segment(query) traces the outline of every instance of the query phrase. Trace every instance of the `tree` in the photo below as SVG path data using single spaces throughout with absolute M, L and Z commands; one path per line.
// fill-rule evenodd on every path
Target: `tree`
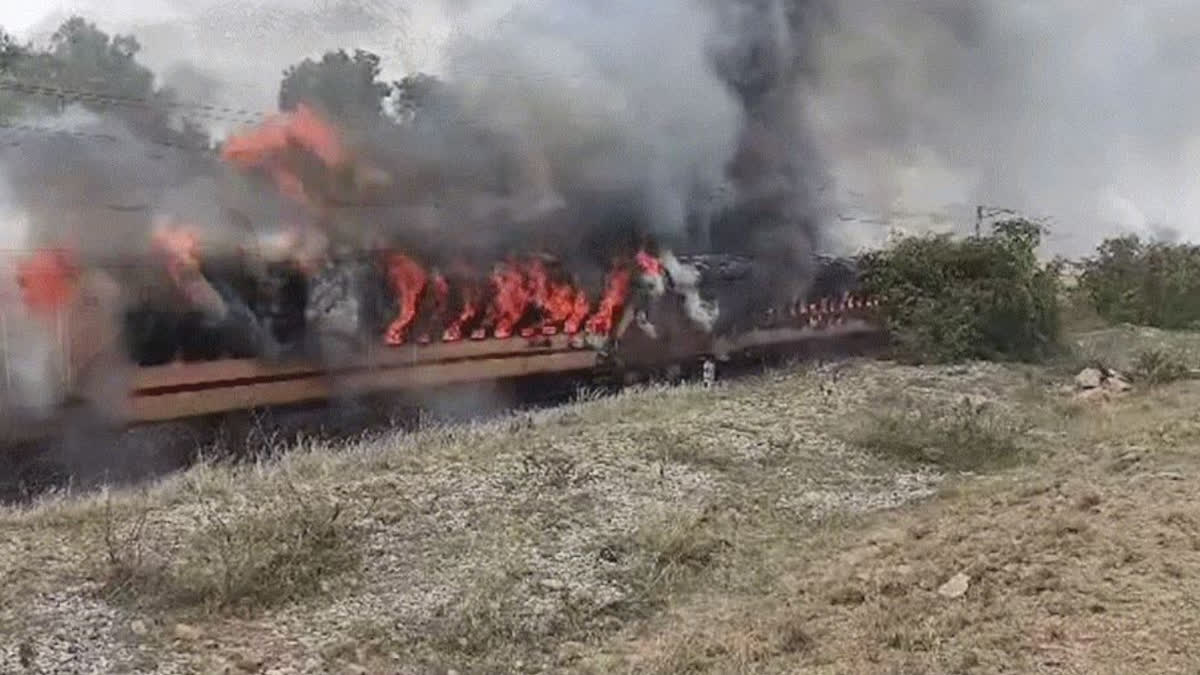
M 172 104 L 176 100 L 172 91 L 155 89 L 155 74 L 136 59 L 142 48 L 136 38 L 130 35 L 109 35 L 82 17 L 74 16 L 64 22 L 52 35 L 48 49 L 30 54 L 16 74 L 17 78 L 36 85 L 47 85 L 64 92 L 60 100 L 42 100 L 53 108 L 65 103 L 76 103 L 97 114 L 120 119 L 138 136 L 152 141 L 200 149 L 208 145 L 208 135 L 191 120 L 182 119 L 182 130 L 172 123 Z
M 443 95 L 443 85 L 436 77 L 422 73 L 414 73 L 393 84 L 392 89 L 394 93 L 393 100 L 395 114 L 401 121 L 412 121 L 421 111 L 430 109 L 439 97 Z
M 1105 240 L 1098 248 L 1095 256 L 1085 260 L 1079 284 L 1080 289 L 1091 302 L 1100 316 L 1113 323 L 1129 323 L 1169 329 L 1200 329 L 1200 246 L 1185 243 L 1175 244 L 1153 241 L 1143 241 L 1134 234 Z
M 25 48 L 17 42 L 15 38 L 0 27 L 0 75 L 7 75 L 11 73 L 16 66 L 18 61 L 26 52 Z
M 8 79 L 14 77 L 28 54 L 28 49 L 17 42 L 15 38 L 0 28 L 0 78 Z M 21 107 L 19 102 L 12 92 L 0 90 L 0 122 L 20 113 Z
M 148 101 L 154 97 L 154 74 L 135 60 L 141 46 L 134 37 L 122 35 L 110 36 L 83 18 L 75 16 L 63 23 L 51 37 L 49 54 L 54 59 L 48 64 L 51 72 L 45 74 L 59 87 L 101 93 L 108 97 L 121 97 Z M 100 102 L 107 106 L 110 102 Z
M 384 102 L 391 94 L 393 87 L 378 80 L 381 70 L 379 56 L 366 51 L 356 50 L 352 56 L 342 49 L 325 53 L 319 61 L 308 59 L 287 69 L 280 87 L 279 106 L 282 111 L 292 110 L 301 103 L 313 106 L 332 119 L 350 125 L 370 124 L 383 118 Z

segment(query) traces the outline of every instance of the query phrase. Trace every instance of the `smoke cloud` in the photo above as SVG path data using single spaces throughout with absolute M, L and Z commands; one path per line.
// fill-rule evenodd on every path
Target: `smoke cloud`
M 674 237 L 685 230 L 689 199 L 697 192 L 713 191 L 723 181 L 724 166 L 735 149 L 743 115 L 727 87 L 716 77 L 705 48 L 715 20 L 687 0 L 671 0 L 650 4 L 629 0 L 611 3 L 536 2 L 516 10 L 486 39 L 463 39 L 452 43 L 446 77 L 461 96 L 470 115 L 519 143 L 532 158 L 527 174 L 534 193 L 548 204 L 560 199 L 550 182 L 602 192 L 635 195 L 655 233 Z
M 543 0 L 333 1 L 266 0 L 252 3 L 155 1 L 79 8 L 110 31 L 135 31 L 144 47 L 141 58 L 187 97 L 259 109 L 272 106 L 282 68 L 333 47 L 362 47 L 381 54 L 388 79 L 423 69 L 452 83 L 460 113 L 498 139 L 490 159 L 459 157 L 467 141 L 447 131 L 394 143 L 389 151 L 416 163 L 441 162 L 440 172 L 462 178 L 498 156 L 506 158 L 520 188 L 479 190 L 480 180 L 454 194 L 470 204 L 455 212 L 440 194 L 438 208 L 415 203 L 405 217 L 434 229 L 452 221 L 477 221 L 475 235 L 500 212 L 510 221 L 537 220 L 570 203 L 624 192 L 620 218 L 643 220 L 659 237 L 680 237 L 696 248 L 741 246 L 744 223 L 781 222 L 776 236 L 768 224 L 750 247 L 760 253 L 851 246 L 879 242 L 889 224 L 915 229 L 970 226 L 975 204 L 989 204 L 1052 218 L 1054 251 L 1083 254 L 1103 236 L 1123 231 L 1200 236 L 1200 191 L 1191 187 L 1200 169 L 1200 101 L 1186 85 L 1200 72 L 1200 54 L 1191 37 L 1200 31 L 1200 9 L 1183 0 L 1101 6 L 1069 0 L 1002 2 L 994 0 L 919 0 L 886 4 L 868 0 L 775 0 L 572 3 Z M 54 23 L 49 18 L 28 34 L 45 35 Z M 220 133 L 229 124 L 206 119 Z
M 885 4 L 871 0 L 823 0 L 826 16 L 807 53 L 816 84 L 803 90 L 803 122 L 811 123 L 811 138 L 828 164 L 828 174 L 811 180 L 842 217 L 827 212 L 829 243 L 851 246 L 879 240 L 888 224 L 916 229 L 968 225 L 979 202 L 1053 218 L 1053 249 L 1080 254 L 1106 235 L 1126 230 L 1149 234 L 1171 228 L 1189 239 L 1200 235 L 1200 192 L 1190 187 L 1200 171 L 1200 102 L 1187 85 L 1200 71 L 1200 55 L 1191 37 L 1200 31 L 1200 9 L 1185 0 L 1100 4 L 1074 1 L 922 0 Z M 147 61 L 161 73 L 185 60 L 222 83 L 215 97 L 257 107 L 269 104 L 283 66 L 335 46 L 361 46 L 381 53 L 389 77 L 419 70 L 440 74 L 450 69 L 447 46 L 467 35 L 487 35 L 514 6 L 528 14 L 527 3 L 516 0 L 445 0 L 440 3 L 303 3 L 279 0 L 234 6 L 209 1 L 191 8 L 165 0 L 146 10 L 143 3 L 121 3 L 121 15 L 105 16 L 117 10 L 99 7 L 95 17 L 117 29 L 138 28 Z M 368 14 L 375 28 L 355 25 L 351 18 Z M 780 7 L 817 3 L 761 3 Z M 344 12 L 345 22 L 328 20 Z
M 1195 186 L 1200 170 L 1200 100 L 1187 84 L 1200 75 L 1200 48 L 1192 38 L 1200 29 L 1200 6 L 1178 0 L 1144 3 L 1094 3 L 1070 1 L 926 0 L 886 3 L 869 0 L 838 0 L 836 23 L 822 35 L 818 62 L 819 82 L 809 104 L 822 149 L 834 165 L 839 201 L 844 211 L 869 219 L 918 227 L 939 224 L 928 213 L 949 214 L 957 224 L 970 224 L 976 203 L 1005 207 L 1052 219 L 1051 249 L 1068 254 L 1084 254 L 1104 236 L 1130 230 L 1146 236 L 1169 227 L 1194 240 L 1200 233 L 1200 191 Z M 842 232 L 848 242 L 869 240 L 883 228 L 867 227 Z

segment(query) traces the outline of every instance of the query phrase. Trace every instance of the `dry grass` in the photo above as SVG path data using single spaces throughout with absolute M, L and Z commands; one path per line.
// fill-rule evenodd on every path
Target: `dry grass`
M 1020 422 L 991 410 L 987 403 L 965 399 L 955 404 L 932 407 L 915 402 L 873 413 L 866 425 L 859 424 L 853 428 L 852 439 L 869 451 L 910 463 L 930 463 L 955 472 L 970 472 L 1010 467 L 1021 462 L 1028 455 L 1022 443 L 1027 427 Z
M 1128 325 L 1097 330 L 1081 334 L 1073 340 L 1081 361 L 1094 361 L 1126 373 L 1137 371 L 1138 361 L 1148 353 L 1170 355 L 1171 360 L 1186 364 L 1200 364 L 1200 341 L 1195 333 L 1168 331 L 1153 328 Z
M 1188 506 L 1197 488 L 1200 382 L 1171 382 L 1110 400 L 1078 402 L 1057 392 L 1063 376 L 1049 370 L 994 366 L 918 368 L 860 362 L 832 367 L 785 370 L 714 388 L 653 388 L 483 424 L 434 429 L 335 447 L 303 447 L 273 463 L 239 468 L 208 464 L 142 491 L 57 499 L 0 516 L 0 606 L 0 671 L 28 660 L 43 671 L 194 672 L 552 672 L 613 673 L 1183 672 L 1196 666 L 1186 647 L 1200 637 L 1200 620 L 1189 604 L 1200 568 L 1200 510 Z M 971 580 L 962 597 L 945 598 L 937 589 L 959 572 Z
M 1191 375 L 1192 368 L 1186 357 L 1178 352 L 1159 347 L 1152 347 L 1139 352 L 1135 358 L 1134 364 L 1134 375 L 1141 381 L 1154 385 L 1164 384 L 1184 379 Z
M 194 528 L 176 546 L 164 541 L 152 541 L 150 511 L 142 511 L 132 523 L 120 524 L 108 510 L 102 522 L 106 555 L 99 576 L 104 579 L 104 592 L 108 599 L 153 608 L 248 615 L 318 593 L 330 578 L 354 569 L 360 554 L 353 526 L 346 523 L 341 504 L 327 502 L 320 497 L 289 492 L 281 499 L 269 499 L 232 510 L 204 500 L 197 502 Z

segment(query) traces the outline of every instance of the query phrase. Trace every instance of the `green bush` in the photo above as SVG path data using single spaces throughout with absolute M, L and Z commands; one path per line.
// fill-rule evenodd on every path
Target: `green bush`
M 1081 292 L 1089 299 L 1100 316 L 1113 323 L 1126 323 L 1170 329 L 1192 329 L 1200 327 L 1200 246 L 1146 242 L 1133 235 L 1107 240 L 1101 244 L 1095 257 L 1085 260 L 1079 283 Z
M 1041 227 L 1026 220 L 1011 220 L 995 224 L 990 235 L 959 239 L 944 235 L 907 237 L 888 249 L 867 254 L 860 261 L 863 290 L 883 301 L 882 321 L 893 336 L 903 358 L 920 362 L 945 362 L 974 359 L 1036 361 L 1058 350 L 1060 333 L 1058 264 L 1042 265 L 1035 255 L 1041 240 Z

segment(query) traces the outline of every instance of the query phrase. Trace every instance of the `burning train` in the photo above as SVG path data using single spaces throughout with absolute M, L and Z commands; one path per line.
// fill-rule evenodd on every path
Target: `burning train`
M 803 85 L 818 1 L 789 0 L 783 12 L 770 3 L 629 3 L 622 12 L 593 14 L 574 3 L 543 3 L 511 16 L 494 33 L 453 50 L 448 80 L 430 84 L 414 114 L 401 118 L 322 99 L 279 100 L 282 112 L 236 132 L 194 161 L 156 159 L 128 124 L 97 129 L 122 142 L 112 153 L 86 155 L 74 147 L 25 144 L 3 168 L 13 199 L 35 224 L 34 252 L 19 253 L 0 269 L 0 351 L 5 354 L 0 419 L 10 433 L 58 423 L 67 411 L 114 425 L 213 415 L 245 409 L 541 374 L 618 374 L 728 359 L 750 351 L 873 334 L 872 300 L 856 293 L 854 265 L 820 257 L 819 159 L 803 122 Z
M 64 410 L 85 408 L 116 425 L 176 419 L 377 392 L 544 374 L 648 369 L 699 359 L 726 359 L 748 350 L 798 344 L 818 337 L 872 335 L 871 300 L 855 294 L 855 270 L 848 260 L 817 258 L 816 270 L 795 270 L 804 280 L 780 280 L 778 268 L 765 273 L 754 256 L 735 254 L 676 254 L 643 232 L 597 244 L 605 263 L 598 274 L 550 246 L 525 248 L 448 251 L 383 236 L 340 238 L 333 224 L 339 205 L 369 204 L 390 189 L 392 177 L 357 160 L 318 113 L 303 106 L 226 142 L 221 157 L 239 172 L 266 181 L 313 216 L 306 224 L 277 229 L 264 236 L 249 230 L 231 246 L 205 241 L 205 229 L 167 214 L 158 216 L 143 254 L 106 260 L 59 245 L 22 255 L 11 264 L 15 291 L 0 316 L 0 340 L 5 348 L 4 419 L 8 433 L 21 435 L 43 423 L 53 427 Z M 805 290 L 783 302 L 754 300 L 772 289 L 764 276 Z M 24 348 L 11 338 L 26 336 Z

